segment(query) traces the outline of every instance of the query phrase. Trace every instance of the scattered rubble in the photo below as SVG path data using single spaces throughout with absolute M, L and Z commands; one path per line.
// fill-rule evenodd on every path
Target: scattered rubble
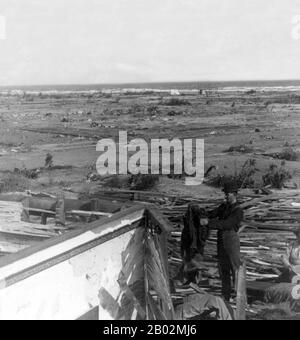
M 62 123 L 66 123 L 70 122 L 69 118 L 65 117 L 64 116 L 61 120 Z
M 49 168 L 53 167 L 53 155 L 49 153 L 47 153 L 45 160 L 45 168 Z
M 254 151 L 253 147 L 247 146 L 249 145 L 243 144 L 245 145 L 234 146 L 228 147 L 230 148 L 226 150 L 223 152 L 230 153 L 236 152 L 241 153 L 252 153 Z

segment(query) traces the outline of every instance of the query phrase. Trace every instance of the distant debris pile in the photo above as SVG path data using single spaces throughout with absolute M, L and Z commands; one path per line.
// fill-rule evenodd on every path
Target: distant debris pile
M 49 168 L 53 167 L 53 156 L 49 153 L 47 153 L 45 160 L 45 168 Z
M 169 106 L 191 106 L 191 103 L 188 101 L 184 99 L 180 98 L 174 98 L 176 97 L 172 98 L 171 98 L 163 102 L 162 105 Z
M 89 119 L 88 122 L 90 127 L 93 128 L 99 127 L 100 124 L 98 122 L 94 121 L 91 119 Z
M 70 122 L 69 118 L 65 117 L 64 116 L 61 120 L 62 123 L 66 123 Z
M 223 152 L 230 153 L 234 152 L 243 153 L 250 153 L 254 151 L 253 147 L 251 147 L 245 144 L 237 146 L 232 146 L 228 149 Z
M 15 168 L 14 170 L 14 174 L 20 175 L 25 177 L 29 179 L 37 179 L 39 174 L 40 174 L 40 170 L 39 169 L 29 170 L 25 168 L 23 169 Z
M 133 190 L 142 190 L 140 191 L 152 189 L 159 181 L 159 176 L 157 175 L 144 175 L 140 174 L 138 175 L 132 175 L 129 180 L 130 189 Z

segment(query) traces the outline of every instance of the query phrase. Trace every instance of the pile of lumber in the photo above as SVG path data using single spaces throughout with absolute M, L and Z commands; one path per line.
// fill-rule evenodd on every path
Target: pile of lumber
M 280 191 L 275 191 L 269 195 L 255 194 L 250 192 L 241 196 L 241 205 L 245 212 L 244 229 L 240 236 L 241 240 L 241 252 L 247 264 L 247 280 L 251 281 L 262 280 L 273 280 L 279 277 L 282 268 L 281 257 L 286 251 L 287 244 L 296 238 L 293 233 L 294 228 L 300 227 L 300 190 L 282 190 Z M 182 218 L 186 211 L 189 203 L 196 203 L 209 210 L 215 208 L 222 203 L 222 199 L 220 200 L 201 198 L 165 195 L 157 192 L 116 190 L 112 191 L 101 191 L 101 195 L 106 198 L 126 200 L 132 200 L 153 203 L 157 205 L 165 217 L 172 223 L 174 227 L 171 238 L 169 242 L 169 259 L 171 271 L 171 276 L 176 273 L 180 267 L 182 260 L 180 254 L 180 239 L 183 226 L 183 220 Z M 209 289 L 220 286 L 216 255 L 217 232 L 213 230 L 207 243 L 205 258 L 202 273 L 204 281 L 209 282 L 205 289 Z M 193 293 L 193 289 L 188 289 Z
M 286 245 L 295 238 L 293 230 L 300 226 L 300 190 L 295 190 L 274 192 L 269 195 L 263 195 L 248 193 L 241 196 L 241 205 L 244 209 L 245 213 L 244 229 L 241 234 L 241 252 L 246 262 L 247 268 L 247 280 L 253 282 L 263 280 L 271 281 L 277 279 L 282 269 L 281 257 L 286 251 Z M 156 205 L 167 219 L 174 225 L 169 242 L 169 264 L 171 277 L 175 277 L 182 264 L 180 252 L 180 242 L 183 225 L 183 218 L 189 203 L 196 203 L 208 210 L 212 210 L 222 203 L 222 199 L 218 200 L 204 197 L 173 196 L 155 192 L 119 190 L 106 190 L 96 194 L 97 198 L 104 198 L 113 201 L 134 201 L 151 203 Z M 20 222 L 20 215 L 22 208 L 20 203 L 6 202 L 0 202 L 0 227 L 1 237 L 0 252 L 5 253 L 14 252 L 36 243 L 37 241 L 57 235 L 58 231 L 49 226 Z M 201 270 L 202 278 L 200 287 L 209 292 L 219 292 L 220 284 L 216 254 L 217 244 L 217 232 L 212 229 L 205 251 L 205 256 Z M 189 286 L 187 290 L 177 291 L 173 298 L 180 298 L 186 294 L 196 292 Z M 4 238 L 8 235 L 15 238 L 12 243 Z M 21 239 L 22 235 L 22 241 L 16 240 L 16 235 Z M 12 250 L 10 244 L 14 245 Z
M 240 234 L 241 244 L 241 252 L 247 267 L 247 281 L 274 281 L 280 276 L 282 269 L 282 265 L 281 256 L 286 253 L 287 245 L 296 238 L 293 233 L 294 229 L 300 227 L 300 207 L 299 200 L 300 196 L 298 191 L 291 191 L 253 198 L 248 196 L 242 197 L 242 206 L 245 212 L 244 231 Z M 180 268 L 182 261 L 180 254 L 180 239 L 183 226 L 182 217 L 185 211 L 186 206 L 162 206 L 161 208 L 166 217 L 174 224 L 174 229 L 171 237 L 169 241 L 169 257 L 171 276 L 175 277 Z M 205 256 L 201 270 L 203 284 L 199 285 L 204 289 L 211 292 L 218 292 L 221 284 L 219 279 L 218 266 L 216 257 L 217 247 L 217 231 L 213 230 L 210 234 L 205 251 Z M 193 291 L 190 287 L 186 287 L 186 295 Z M 213 206 L 212 202 L 207 202 L 206 207 Z

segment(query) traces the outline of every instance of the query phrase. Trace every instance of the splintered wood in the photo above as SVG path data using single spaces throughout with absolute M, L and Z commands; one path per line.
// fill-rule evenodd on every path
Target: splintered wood
M 22 203 L 18 202 L 12 202 L 0 201 L 0 255 L 15 253 L 26 248 L 37 244 L 42 241 L 54 236 L 58 234 L 48 227 L 43 225 L 24 222 L 21 221 L 21 216 L 23 209 Z
M 248 286 L 264 281 L 268 281 L 266 285 L 270 286 L 281 274 L 283 267 L 281 256 L 286 253 L 287 246 L 295 237 L 293 230 L 300 227 L 300 207 L 299 203 L 300 195 L 299 191 L 292 191 L 273 194 L 269 196 L 261 196 L 259 197 L 247 196 L 242 197 L 242 206 L 245 212 L 245 220 L 244 224 L 245 228 L 240 235 L 241 245 L 241 252 L 246 268 L 246 277 Z M 183 226 L 182 216 L 185 212 L 187 205 L 174 204 L 160 206 L 165 215 L 174 225 L 174 229 L 171 237 L 169 241 L 169 264 L 171 277 L 176 278 L 182 264 L 180 252 L 180 247 L 181 233 Z M 219 295 L 221 286 L 216 255 L 217 255 L 217 232 L 212 230 L 206 246 L 204 259 L 200 267 L 201 277 L 198 287 L 203 291 Z M 176 288 L 176 292 L 173 296 L 174 302 L 180 302 L 184 296 L 193 294 L 194 290 L 189 287 L 182 286 L 180 289 Z M 221 202 L 216 202 L 197 200 L 200 205 L 209 209 L 216 207 Z M 250 310 L 253 306 L 246 308 L 248 316 Z M 240 315 L 242 309 L 240 307 L 238 314 Z M 261 310 L 260 306 L 257 311 Z M 255 300 L 257 296 L 253 296 Z
M 294 229 L 300 227 L 300 190 L 281 190 L 268 195 L 253 194 L 247 193 L 241 197 L 241 205 L 244 209 L 245 213 L 244 231 L 240 234 L 241 244 L 241 252 L 246 262 L 248 281 L 256 281 L 261 279 L 275 280 L 280 274 L 280 269 L 282 268 L 281 255 L 285 254 L 287 244 L 296 238 L 293 233 Z M 189 203 L 197 203 L 203 208 L 209 210 L 214 208 L 221 204 L 222 200 L 213 199 L 177 196 L 176 197 L 159 193 L 151 192 L 116 190 L 111 191 L 107 190 L 99 193 L 100 197 L 123 200 L 132 200 L 155 203 L 159 208 L 165 217 L 173 224 L 174 228 L 172 232 L 172 236 L 169 241 L 169 259 L 171 275 L 177 273 L 182 263 L 180 252 L 180 239 L 183 226 L 183 217 Z M 216 248 L 217 238 L 216 231 L 212 230 L 205 249 L 205 256 L 202 266 L 202 272 L 203 282 L 210 282 L 203 287 L 212 292 L 218 291 L 220 285 L 216 256 Z M 192 294 L 194 289 L 188 288 Z
M 241 204 L 245 213 L 244 228 L 240 235 L 242 257 L 246 266 L 246 272 L 247 286 L 258 284 L 262 281 L 268 281 L 267 285 L 275 281 L 280 275 L 283 268 L 281 256 L 286 253 L 287 245 L 296 238 L 293 232 L 296 228 L 300 228 L 300 191 L 296 190 L 282 191 L 267 195 L 248 194 L 241 197 Z M 168 264 L 170 276 L 174 283 L 172 298 L 174 304 L 180 303 L 185 296 L 195 293 L 195 286 L 180 286 L 174 282 L 179 276 L 182 263 L 180 248 L 181 234 L 183 227 L 183 218 L 189 203 L 195 203 L 209 211 L 220 205 L 222 200 L 179 196 L 175 197 L 153 192 L 115 190 L 113 191 L 103 191 L 96 194 L 97 198 L 103 198 L 118 202 L 137 201 L 155 204 L 160 211 L 169 221 L 173 227 L 168 242 Z M 15 252 L 35 244 L 50 237 L 57 235 L 57 231 L 51 226 L 21 222 L 22 204 L 13 202 L 0 202 L 0 251 L 2 255 Z M 220 295 L 221 285 L 217 260 L 217 231 L 212 229 L 206 245 L 204 258 L 199 267 L 201 275 L 197 287 L 200 291 Z M 253 306 L 247 308 L 247 312 L 255 310 Z M 238 314 L 243 318 L 242 308 L 239 309 Z M 241 298 L 240 307 L 245 303 Z M 154 217 L 158 219 L 158 215 L 154 213 Z

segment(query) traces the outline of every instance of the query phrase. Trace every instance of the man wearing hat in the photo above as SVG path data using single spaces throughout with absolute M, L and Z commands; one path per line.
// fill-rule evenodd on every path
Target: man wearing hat
M 216 218 L 218 219 L 216 224 L 218 231 L 217 249 L 220 274 L 222 282 L 222 294 L 226 302 L 230 300 L 232 288 L 231 281 L 236 282 L 236 274 L 241 264 L 240 253 L 240 241 L 238 232 L 240 228 L 244 215 L 242 208 L 238 206 L 237 197 L 239 187 L 234 183 L 226 183 L 224 186 L 225 202 L 215 210 L 208 215 L 212 219 Z

